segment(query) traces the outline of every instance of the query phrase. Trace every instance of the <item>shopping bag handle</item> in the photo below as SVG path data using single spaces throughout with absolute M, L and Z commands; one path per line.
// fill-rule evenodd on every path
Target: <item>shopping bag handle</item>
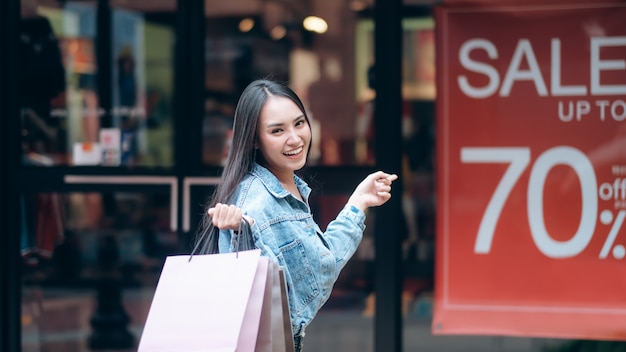
M 189 259 L 190 262 L 194 254 L 219 254 L 219 244 L 218 244 L 220 229 L 212 225 L 206 227 L 203 232 L 199 237 L 199 239 L 191 253 Z M 254 241 L 252 235 L 250 223 L 246 219 L 242 217 L 238 230 L 235 233 L 234 241 L 236 254 L 237 259 L 239 251 L 243 251 L 255 249 Z
M 243 216 L 242 218 L 239 227 L 234 239 L 236 251 L 236 257 L 238 258 L 239 251 L 243 251 L 253 249 L 255 248 L 254 243 L 252 236 L 250 223 Z

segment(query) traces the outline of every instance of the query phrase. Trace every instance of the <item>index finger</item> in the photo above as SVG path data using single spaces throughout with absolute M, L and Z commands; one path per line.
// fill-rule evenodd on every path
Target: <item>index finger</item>
M 376 178 L 376 181 L 381 182 L 383 182 L 387 184 L 392 184 L 390 183 L 394 181 L 399 178 L 398 177 L 396 174 L 391 174 L 381 173 L 383 174 L 379 176 L 381 177 Z

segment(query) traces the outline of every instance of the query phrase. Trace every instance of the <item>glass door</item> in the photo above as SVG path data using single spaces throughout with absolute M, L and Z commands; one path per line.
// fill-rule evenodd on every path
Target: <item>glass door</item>
M 160 1 L 156 4 L 137 1 L 68 1 L 22 0 L 19 28 L 21 147 L 20 189 L 21 305 L 22 351 L 87 351 L 101 349 L 135 351 L 165 255 L 188 251 L 188 240 L 179 234 L 179 168 L 186 163 L 174 161 L 175 143 L 174 77 L 180 14 L 175 0 Z

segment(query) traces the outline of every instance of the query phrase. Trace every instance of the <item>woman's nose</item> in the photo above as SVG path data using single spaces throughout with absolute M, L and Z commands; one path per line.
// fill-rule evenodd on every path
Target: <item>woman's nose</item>
M 288 137 L 287 142 L 290 143 L 299 143 L 301 139 L 301 138 L 297 132 L 298 131 L 293 130 L 289 130 L 288 133 Z

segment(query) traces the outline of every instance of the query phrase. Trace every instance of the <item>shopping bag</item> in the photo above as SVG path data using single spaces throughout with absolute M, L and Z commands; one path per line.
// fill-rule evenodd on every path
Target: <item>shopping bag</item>
M 260 329 L 262 310 L 267 301 L 265 293 L 270 265 L 273 261 L 260 255 L 260 250 L 256 249 L 241 252 L 190 256 L 184 255 L 167 257 L 160 276 L 139 343 L 138 352 L 254 351 Z
M 274 308 L 282 310 L 282 321 L 276 322 L 276 324 L 281 324 L 282 328 L 285 348 L 287 352 L 294 352 L 295 350 L 294 342 L 293 337 L 291 325 L 290 312 L 289 303 L 288 305 L 287 287 L 285 275 L 283 268 L 279 268 L 279 294 L 281 303 L 280 308 Z M 278 307 L 277 303 L 272 307 Z
M 261 322 L 255 352 L 293 352 L 294 349 L 286 287 L 286 283 L 283 271 L 276 262 L 270 260 L 263 307 L 261 314 Z

